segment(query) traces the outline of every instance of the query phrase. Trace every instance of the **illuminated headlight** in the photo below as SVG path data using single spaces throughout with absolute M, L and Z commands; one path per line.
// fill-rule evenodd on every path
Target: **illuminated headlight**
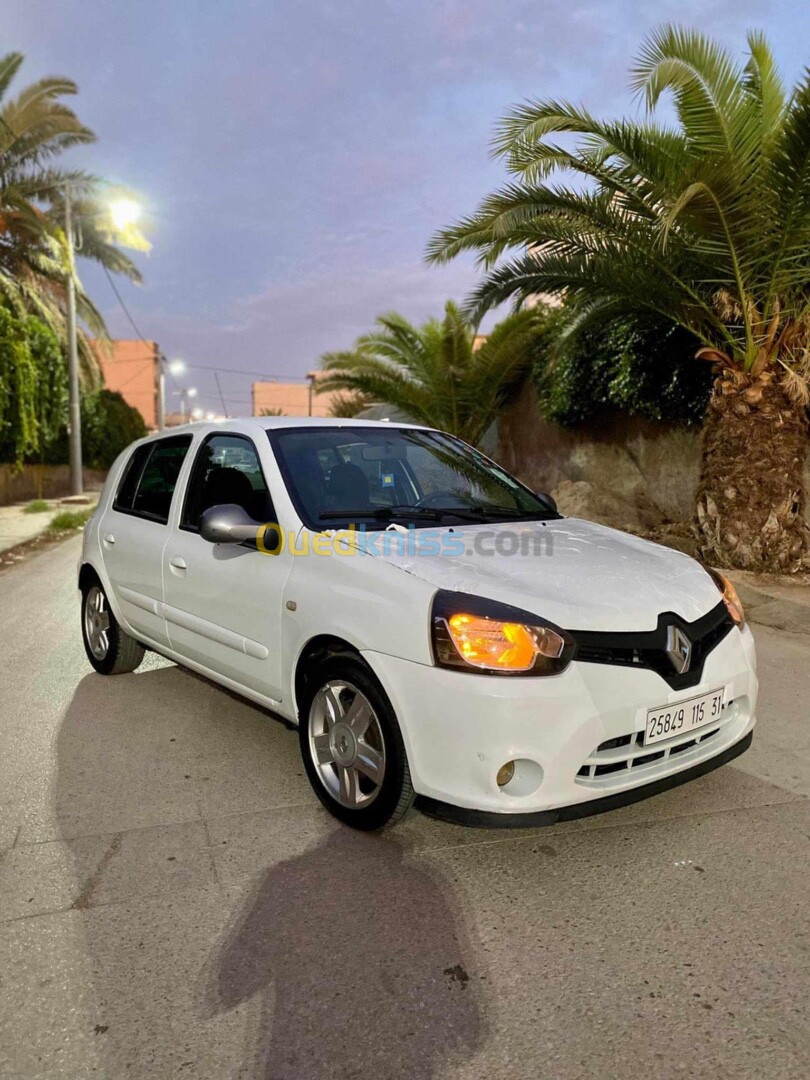
M 717 571 L 710 569 L 708 571 L 721 593 L 723 600 L 731 618 L 738 627 L 744 626 L 746 621 L 744 608 L 734 585 L 726 576 Z
M 436 663 L 440 666 L 481 673 L 511 675 L 551 675 L 561 673 L 569 664 L 574 650 L 573 640 L 565 631 L 525 611 L 479 597 L 442 590 L 435 596 L 431 621 L 433 648 Z

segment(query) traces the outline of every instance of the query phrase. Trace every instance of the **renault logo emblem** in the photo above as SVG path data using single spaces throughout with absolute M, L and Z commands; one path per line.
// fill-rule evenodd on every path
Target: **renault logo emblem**
M 666 651 L 677 674 L 683 674 L 689 671 L 692 652 L 692 643 L 686 635 L 679 627 L 670 625 L 667 630 L 667 642 Z

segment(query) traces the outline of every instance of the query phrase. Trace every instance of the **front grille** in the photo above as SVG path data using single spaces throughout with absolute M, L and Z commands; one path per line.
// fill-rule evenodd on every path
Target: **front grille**
M 733 703 L 728 701 L 723 707 L 724 714 L 717 726 L 685 739 L 668 741 L 663 745 L 655 744 L 651 747 L 644 747 L 644 732 L 636 732 L 610 739 L 600 744 L 577 772 L 577 778 L 591 780 L 630 770 L 664 760 L 708 741 L 719 733 L 724 722 L 732 716 L 728 711 Z
M 574 661 L 594 663 L 651 670 L 655 672 L 672 688 L 678 690 L 697 685 L 701 679 L 706 658 L 735 626 L 723 601 L 705 615 L 690 624 L 672 612 L 660 614 L 656 630 L 640 632 L 570 631 L 575 643 Z M 687 636 L 692 646 L 689 671 L 677 673 L 666 650 L 667 634 L 669 626 L 679 627 Z

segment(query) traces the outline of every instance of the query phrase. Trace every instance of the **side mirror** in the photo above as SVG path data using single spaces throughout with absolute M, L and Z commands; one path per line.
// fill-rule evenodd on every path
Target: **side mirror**
M 205 509 L 200 518 L 200 535 L 207 541 L 213 544 L 225 543 L 238 544 L 250 540 L 256 540 L 258 530 L 262 527 L 261 523 L 253 520 L 243 507 L 236 504 L 222 504 Z
M 536 492 L 535 495 L 541 502 L 547 506 L 549 510 L 555 513 L 559 513 L 557 505 L 555 500 L 551 494 L 543 492 Z

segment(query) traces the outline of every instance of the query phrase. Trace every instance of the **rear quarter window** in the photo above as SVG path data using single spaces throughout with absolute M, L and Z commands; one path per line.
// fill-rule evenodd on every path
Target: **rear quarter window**
M 113 506 L 116 510 L 142 517 L 163 524 L 167 523 L 173 495 L 182 465 L 191 442 L 191 435 L 182 435 L 155 441 L 137 448 L 128 465 Z
M 152 450 L 152 444 L 148 443 L 140 446 L 135 449 L 125 467 L 121 481 L 113 503 L 113 509 L 120 511 L 131 511 L 137 486 L 145 464 Z

